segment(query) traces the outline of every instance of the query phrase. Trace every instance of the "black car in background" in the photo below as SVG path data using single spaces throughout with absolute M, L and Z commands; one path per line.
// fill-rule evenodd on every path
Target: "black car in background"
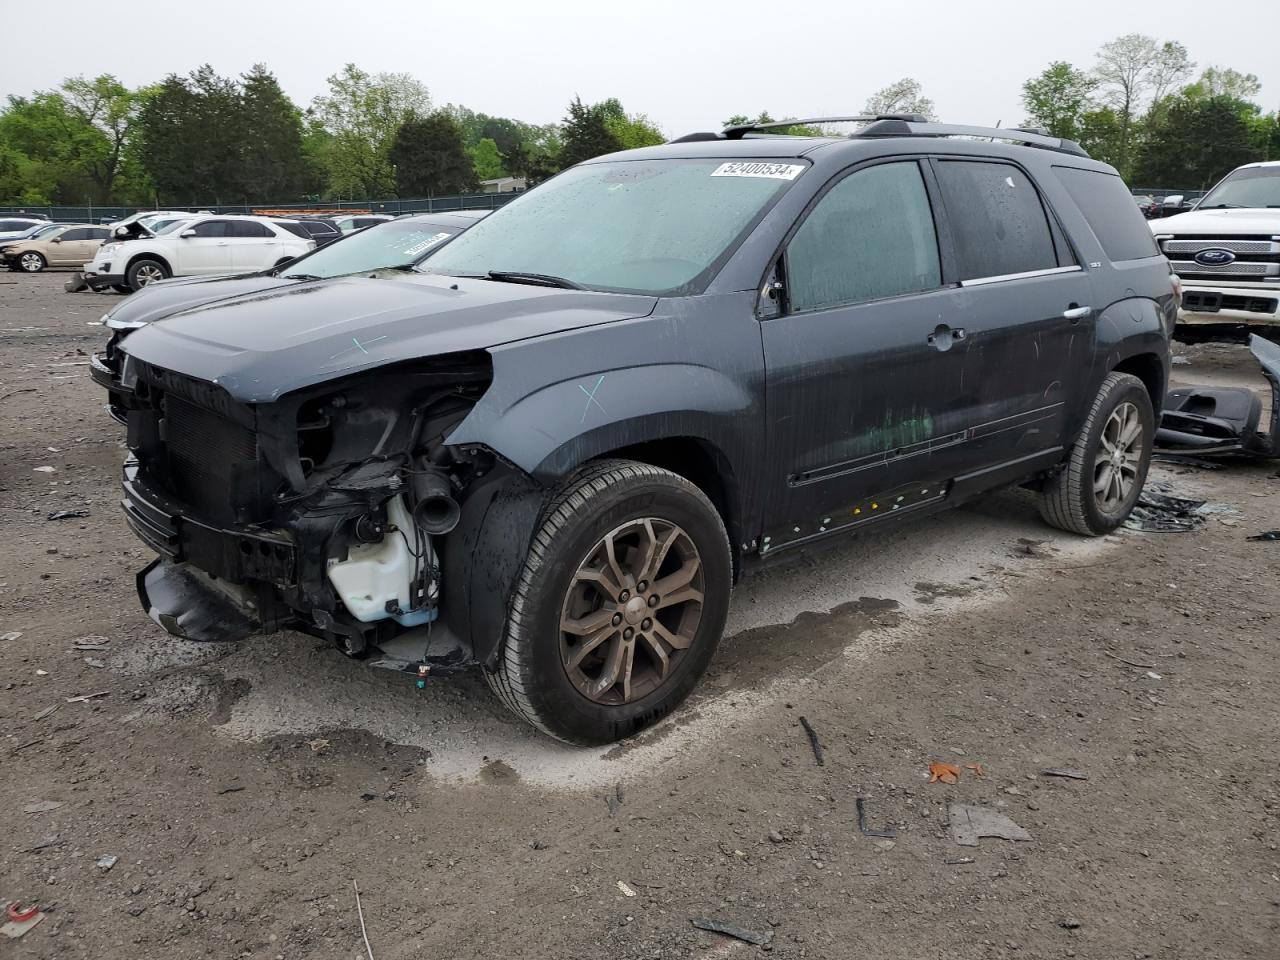
M 314 240 L 317 249 L 345 236 L 332 218 L 313 216 L 298 216 L 289 219 L 281 218 L 275 218 L 283 227 L 301 238 Z
M 91 375 L 109 391 L 108 413 L 123 424 L 133 391 L 127 383 L 122 385 L 119 374 L 119 348 L 121 341 L 136 329 L 186 310 L 234 297 L 352 273 L 376 275 L 379 271 L 406 269 L 440 244 L 467 229 L 490 212 L 487 210 L 414 215 L 391 221 L 381 221 L 373 228 L 334 238 L 342 244 L 321 247 L 278 268 L 239 276 L 174 278 L 155 282 L 136 292 L 103 315 L 100 321 L 113 332 L 103 352 L 91 357 Z M 281 226 L 302 237 L 296 228 L 311 221 L 280 219 Z
M 1046 522 L 1082 536 L 1105 535 L 1124 522 L 1145 483 L 1178 304 L 1170 268 L 1117 172 L 1073 144 L 1028 131 L 933 124 L 914 117 L 865 118 L 854 136 L 773 136 L 767 126 L 742 126 L 592 159 L 536 187 L 410 267 L 356 273 L 221 298 L 136 332 L 121 347 L 133 394 L 123 488 L 125 519 L 158 556 L 138 577 L 143 609 L 174 636 L 221 640 L 290 626 L 330 640 L 349 655 L 414 673 L 476 665 L 512 712 L 563 741 L 599 744 L 631 735 L 669 712 L 693 689 L 720 640 L 733 582 L 768 561 L 1019 483 L 1036 489 Z M 296 262 L 284 274 L 388 230 L 390 223 Z M 784 122 L 824 127 L 848 117 Z

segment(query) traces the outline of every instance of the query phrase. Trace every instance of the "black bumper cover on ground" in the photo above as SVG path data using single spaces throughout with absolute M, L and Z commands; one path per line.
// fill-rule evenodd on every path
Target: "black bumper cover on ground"
M 159 557 L 137 574 L 137 591 L 142 605 L 149 617 L 173 636 L 192 641 L 233 641 L 242 640 L 260 629 L 260 623 L 245 613 L 228 597 L 209 584 L 206 577 L 184 564 L 177 564 Z

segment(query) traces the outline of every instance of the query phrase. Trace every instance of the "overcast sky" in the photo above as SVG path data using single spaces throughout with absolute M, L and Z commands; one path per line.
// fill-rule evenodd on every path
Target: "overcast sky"
M 1124 33 L 1139 32 L 1184 43 L 1198 66 L 1220 65 L 1259 75 L 1265 109 L 1280 108 L 1280 57 L 1277 52 L 1280 0 L 1255 0 L 1233 7 L 1196 0 L 1081 0 L 1052 4 L 1037 0 L 904 0 L 876 4 L 822 0 L 694 0 L 621 3 L 591 0 L 391 3 L 384 0 L 283 2 L 264 0 L 129 0 L 124 4 L 78 2 L 22 5 L 22 16 L 3 16 L 6 38 L 0 65 L 0 95 L 51 88 L 67 75 L 112 73 L 131 86 L 156 81 L 171 72 L 185 73 L 208 61 L 222 75 L 238 75 L 256 62 L 266 62 L 289 95 L 303 107 L 325 89 L 325 78 L 349 61 L 371 72 L 410 72 L 428 85 L 434 100 L 537 123 L 558 121 L 575 93 L 589 103 L 616 95 L 630 112 L 645 112 L 668 136 L 717 127 L 728 115 L 766 110 L 785 117 L 857 113 L 870 93 L 904 76 L 916 77 L 947 122 L 1011 125 L 1024 119 L 1019 92 L 1024 81 L 1058 58 L 1086 68 L 1099 45 Z

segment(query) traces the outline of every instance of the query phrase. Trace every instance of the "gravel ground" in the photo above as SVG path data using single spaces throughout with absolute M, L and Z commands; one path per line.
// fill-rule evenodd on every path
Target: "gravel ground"
M 103 338 L 93 322 L 115 297 L 62 292 L 63 275 L 0 275 L 0 634 L 22 633 L 0 643 L 0 795 L 10 826 L 0 844 L 0 899 L 39 903 L 46 920 L 0 952 L 19 958 L 364 957 L 351 880 L 358 880 L 369 938 L 377 960 L 429 957 L 892 957 L 1273 958 L 1280 921 L 1277 620 L 1280 543 L 1248 542 L 1246 535 L 1280 527 L 1277 465 L 1159 468 L 1155 480 L 1216 505 L 1203 528 L 1184 534 L 1123 533 L 1087 542 L 1042 527 L 1028 495 L 1017 490 L 771 570 L 734 596 L 729 635 L 697 696 L 671 719 L 635 741 L 601 751 L 567 749 L 539 738 L 502 713 L 476 676 L 433 680 L 426 691 L 348 660 L 313 639 L 290 633 L 227 646 L 183 644 L 167 638 L 139 611 L 132 578 L 149 557 L 118 516 L 116 484 L 123 448 L 85 366 Z M 1263 385 L 1246 349 L 1235 343 L 1183 347 L 1179 381 Z M 977 805 L 1012 818 L 1032 839 L 958 846 L 948 827 L 951 803 Z M 693 927 L 695 917 L 735 924 L 769 940 L 756 946 Z M 959 784 L 927 782 L 934 762 L 960 766 Z M 867 827 L 896 829 L 894 839 L 860 833 L 855 798 L 864 797 Z M 816 730 L 825 760 L 818 766 L 799 717 Z M 88 516 L 50 522 L 57 510 L 88 510 Z M 1087 779 L 1043 775 L 1044 769 L 1074 770 Z

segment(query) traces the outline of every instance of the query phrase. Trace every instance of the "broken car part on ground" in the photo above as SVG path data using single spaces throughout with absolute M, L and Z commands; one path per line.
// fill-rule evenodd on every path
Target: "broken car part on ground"
M 414 674 L 478 664 L 504 704 L 544 731 L 573 743 L 604 743 L 630 735 L 673 710 L 704 672 L 723 629 L 732 582 L 765 560 L 891 520 L 944 509 L 1010 483 L 1036 487 L 1047 522 L 1085 536 L 1114 531 L 1136 503 L 1148 469 L 1177 308 L 1175 280 L 1117 174 L 1071 143 L 1028 132 L 947 126 L 879 117 L 848 139 L 777 136 L 745 126 L 586 162 L 521 197 L 411 267 L 239 292 L 165 317 L 118 342 L 120 387 L 128 392 L 124 509 L 131 527 L 159 556 L 137 578 L 143 607 L 174 636 L 218 640 L 291 626 L 331 640 L 349 655 Z

